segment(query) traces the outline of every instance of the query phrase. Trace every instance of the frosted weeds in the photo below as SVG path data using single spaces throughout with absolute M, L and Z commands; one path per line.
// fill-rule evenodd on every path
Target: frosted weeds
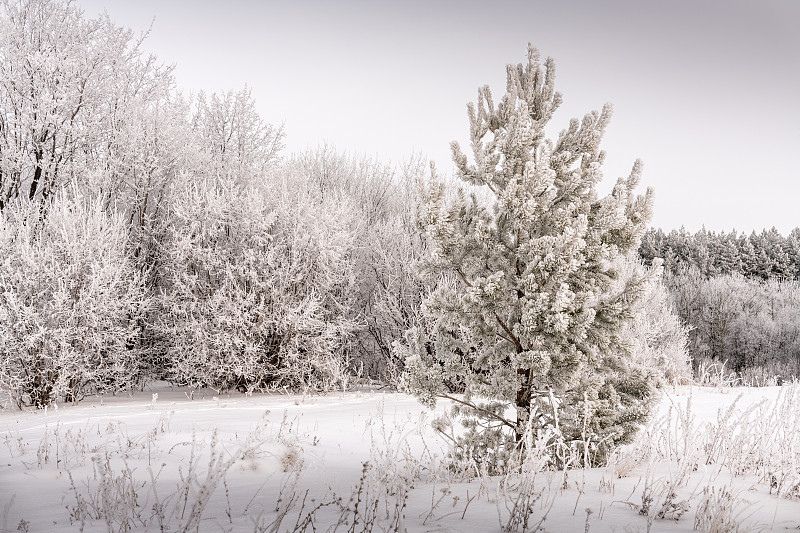
M 516 457 L 506 476 L 490 476 L 477 465 L 459 471 L 448 461 L 446 444 L 430 426 L 436 416 L 401 394 L 344 393 L 320 397 L 236 396 L 189 399 L 181 391 L 159 390 L 157 396 L 104 399 L 56 410 L 0 413 L 0 523 L 1 531 L 247 531 L 262 532 L 337 531 L 341 532 L 514 531 L 682 531 L 747 532 L 797 528 L 800 523 L 800 385 L 755 389 L 678 388 L 665 396 L 658 414 L 633 443 L 614 454 L 605 468 L 549 470 L 547 438 L 531 446 L 523 457 Z

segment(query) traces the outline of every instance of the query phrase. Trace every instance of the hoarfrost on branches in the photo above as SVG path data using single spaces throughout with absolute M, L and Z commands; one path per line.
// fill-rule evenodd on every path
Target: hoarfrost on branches
M 346 385 L 349 368 L 344 348 L 356 325 L 348 313 L 348 301 L 355 281 L 349 259 L 353 244 L 344 209 L 331 203 L 319 204 L 302 195 L 273 199 L 256 190 L 225 189 L 202 182 L 175 197 L 174 220 L 167 242 L 166 291 L 161 299 L 162 313 L 157 328 L 171 340 L 167 351 L 172 381 L 196 387 L 209 387 L 219 390 L 237 389 L 248 392 L 279 387 L 329 389 Z
M 127 233 L 120 217 L 106 215 L 100 200 L 63 192 L 57 194 L 43 218 L 38 204 L 23 202 L 0 212 L 0 378 L 0 389 L 8 390 L 17 404 L 43 407 L 61 398 L 76 402 L 87 393 L 110 392 L 128 389 L 141 378 L 135 332 L 136 321 L 146 310 L 149 301 L 145 298 L 141 278 L 126 254 Z

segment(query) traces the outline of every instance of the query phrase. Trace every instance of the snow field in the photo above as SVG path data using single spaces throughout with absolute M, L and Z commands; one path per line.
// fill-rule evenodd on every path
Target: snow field
M 407 395 L 368 391 L 312 396 L 287 395 L 217 396 L 200 390 L 192 400 L 182 391 L 165 388 L 126 397 L 98 398 L 56 409 L 0 412 L 0 531 L 194 531 L 487 532 L 544 530 L 549 532 L 788 531 L 800 526 L 800 385 L 763 388 L 677 388 L 666 393 L 652 422 L 604 468 L 548 470 L 547 459 L 553 448 L 547 441 L 536 444 L 511 475 L 489 477 L 473 464 L 462 470 L 449 467 L 446 444 L 431 427 L 431 421 L 449 408 L 443 402 L 433 414 Z

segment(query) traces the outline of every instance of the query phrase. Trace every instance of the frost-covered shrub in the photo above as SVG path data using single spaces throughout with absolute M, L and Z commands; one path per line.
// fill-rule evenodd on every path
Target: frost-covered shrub
M 675 311 L 672 299 L 663 281 L 661 265 L 657 263 L 650 267 L 643 266 L 636 257 L 627 257 L 622 261 L 621 278 L 623 280 L 637 273 L 646 275 L 648 280 L 641 298 L 633 305 L 633 318 L 625 324 L 620 336 L 628 344 L 628 348 L 634 360 L 645 368 L 655 369 L 660 377 L 667 383 L 675 384 L 692 380 L 691 360 L 687 349 L 689 328 L 684 325 Z
M 349 350 L 354 372 L 362 376 L 395 383 L 403 369 L 403 360 L 396 357 L 391 347 L 393 342 L 401 338 L 405 330 L 420 323 L 421 318 L 420 303 L 430 284 L 415 271 L 414 264 L 424 253 L 424 241 L 419 234 L 415 217 L 418 200 L 417 180 L 426 173 L 427 163 L 420 157 L 412 157 L 396 168 L 368 157 L 337 152 L 334 148 L 325 145 L 290 157 L 281 168 L 282 177 L 289 187 L 324 202 L 339 202 L 351 209 L 348 229 L 355 235 L 355 245 L 351 259 L 357 280 L 351 302 L 353 315 L 363 317 Z
M 739 274 L 722 275 L 706 279 L 697 269 L 693 268 L 665 278 L 679 315 L 691 329 L 689 337 L 689 351 L 692 357 L 695 371 L 699 371 L 702 363 L 722 365 L 753 383 L 766 383 L 779 378 L 785 380 L 800 375 L 800 324 L 797 311 L 800 306 L 800 282 L 792 280 L 782 281 L 747 278 Z
M 393 343 L 403 338 L 405 331 L 413 327 L 421 326 L 426 320 L 421 310 L 421 303 L 425 295 L 432 289 L 433 283 L 419 274 L 414 267 L 424 252 L 423 242 L 410 228 L 408 222 L 397 216 L 373 226 L 367 240 L 366 260 L 363 265 L 369 292 L 363 303 L 366 317 L 366 326 L 361 339 L 363 346 L 373 352 L 371 360 L 375 366 L 374 374 L 393 383 L 397 382 L 406 362 L 392 348 Z
M 134 323 L 146 307 L 141 280 L 126 254 L 126 230 L 119 217 L 105 214 L 100 201 L 76 195 L 72 198 L 60 193 L 43 213 L 37 205 L 25 204 L 8 207 L 0 214 L 0 368 L 0 389 L 7 389 L 18 405 L 46 406 L 61 397 L 75 402 L 88 393 L 124 390 L 134 384 L 139 375 L 139 354 L 135 341 Z
M 423 276 L 416 268 L 416 263 L 426 255 L 426 241 L 419 231 L 416 218 L 420 200 L 417 180 L 424 174 L 424 167 L 411 163 L 396 180 L 393 194 L 394 202 L 384 218 L 369 226 L 365 236 L 360 268 L 366 293 L 362 306 L 366 319 L 366 328 L 362 342 L 367 351 L 372 353 L 373 360 L 379 368 L 378 376 L 394 384 L 398 382 L 403 371 L 405 362 L 392 347 L 394 342 L 402 339 L 406 330 L 420 326 L 426 321 L 422 308 L 422 300 L 435 287 L 435 278 Z
M 256 110 L 256 103 L 247 87 L 236 91 L 229 90 L 207 95 L 203 92 L 199 93 L 194 102 L 194 111 L 192 115 L 192 130 L 201 152 L 206 160 L 205 175 L 212 175 L 224 182 L 246 188 L 263 178 L 268 170 L 278 161 L 278 155 L 283 147 L 283 128 L 266 123 Z
M 281 189 L 271 195 L 253 190 L 225 190 L 210 184 L 197 184 L 176 195 L 172 216 L 173 222 L 164 257 L 166 290 L 162 298 L 162 316 L 156 328 L 171 341 L 167 351 L 173 381 L 196 387 L 209 386 L 219 391 L 234 388 L 248 392 L 277 387 L 326 389 L 347 384 L 347 362 L 342 350 L 354 328 L 348 305 L 354 279 L 349 258 L 353 245 L 345 209 L 337 203 L 322 203 Z

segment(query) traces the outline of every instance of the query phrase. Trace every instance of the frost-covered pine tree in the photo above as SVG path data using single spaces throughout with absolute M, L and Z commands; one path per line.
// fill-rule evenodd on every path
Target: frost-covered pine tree
M 438 288 L 424 300 L 424 310 L 435 325 L 428 332 L 414 327 L 395 348 L 406 358 L 405 388 L 430 406 L 440 397 L 456 401 L 462 414 L 472 415 L 473 430 L 506 428 L 506 443 L 519 442 L 526 431 L 552 430 L 568 442 L 589 444 L 584 451 L 598 461 L 613 444 L 629 439 L 648 413 L 655 381 L 651 373 L 633 363 L 619 335 L 646 283 L 642 276 L 632 276 L 624 283 L 618 283 L 618 257 L 636 251 L 651 210 L 651 191 L 644 196 L 634 195 L 642 167 L 638 161 L 627 179 L 619 179 L 610 195 L 600 198 L 595 190 L 602 177 L 600 141 L 611 114 L 611 106 L 572 121 L 554 143 L 545 137 L 545 127 L 562 100 L 554 88 L 555 65 L 550 58 L 541 67 L 537 50 L 529 46 L 526 65 L 507 66 L 507 92 L 497 104 L 488 86 L 479 89 L 477 104 L 468 104 L 472 163 L 454 141 L 451 148 L 458 175 L 472 192 L 460 188 L 450 199 L 434 176 L 428 188 L 422 218 L 432 254 L 420 264 L 424 273 L 439 276 Z M 503 431 L 481 431 L 484 447 L 501 446 L 496 437 Z

